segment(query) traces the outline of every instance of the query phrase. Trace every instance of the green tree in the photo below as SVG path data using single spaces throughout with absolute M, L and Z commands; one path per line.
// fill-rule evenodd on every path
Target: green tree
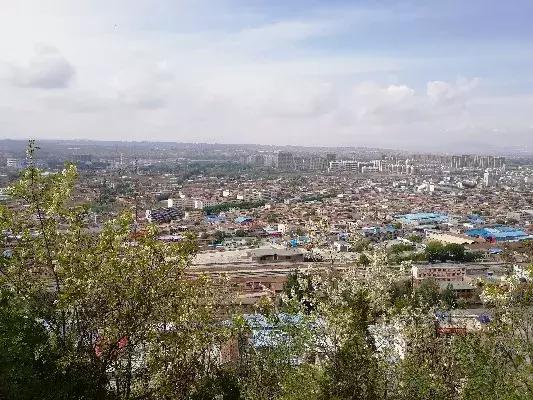
M 389 250 L 392 253 L 397 254 L 399 253 L 412 251 L 414 250 L 414 246 L 410 244 L 399 243 L 391 246 Z
M 435 337 L 430 320 L 426 317 L 419 316 L 417 321 L 404 332 L 407 340 L 410 344 L 403 359 L 399 363 L 396 373 L 396 389 L 391 397 L 405 400 L 418 399 L 422 400 L 443 399 L 460 399 L 461 378 L 456 360 L 453 356 L 448 338 Z
M 191 400 L 208 400 L 212 399 L 235 400 L 242 400 L 241 386 L 238 379 L 238 374 L 234 367 L 228 366 L 223 366 L 212 371 L 211 374 L 202 377 L 190 397 Z
M 407 237 L 408 240 L 414 243 L 421 243 L 423 239 L 423 237 L 419 235 L 415 234 L 412 234 Z
M 0 293 L 0 357 L 0 398 L 13 399 L 35 399 L 107 398 L 104 377 L 93 370 L 88 362 L 81 360 L 63 366 L 61 362 L 62 356 L 61 349 L 49 340 L 49 335 L 44 325 L 35 319 L 34 313 L 26 308 L 24 304 L 19 303 L 16 295 L 3 289 Z
M 369 326 L 372 321 L 372 311 L 369 298 L 363 289 L 362 290 L 354 296 L 346 297 L 344 306 L 336 312 L 340 313 L 333 318 L 346 318 L 339 328 L 345 330 L 338 338 L 337 348 L 330 356 L 325 368 L 326 377 L 323 386 L 322 398 L 333 399 L 381 399 L 383 389 L 382 376 L 378 361 L 374 355 L 374 344 L 373 339 L 368 330 Z
M 2 303 L 2 313 L 11 317 L 0 320 L 0 329 L 6 333 L 10 355 L 22 350 L 16 347 L 29 345 L 29 350 L 42 349 L 54 356 L 44 361 L 48 368 L 42 368 L 39 359 L 25 368 L 31 372 L 34 368 L 44 373 L 34 377 L 34 384 L 46 387 L 52 382 L 70 398 L 76 397 L 71 393 L 87 393 L 86 397 L 102 398 L 101 393 L 120 399 L 144 397 L 157 398 L 186 398 L 201 377 L 210 371 L 214 360 L 209 356 L 228 331 L 218 324 L 219 306 L 229 299 L 220 285 L 215 285 L 204 277 L 192 280 L 187 275 L 186 268 L 196 249 L 194 241 L 190 238 L 179 243 L 163 243 L 157 240 L 157 230 L 152 225 L 138 232 L 131 215 L 125 214 L 106 223 L 99 234 L 94 234 L 88 229 L 87 206 L 74 205 L 70 200 L 77 174 L 73 165 L 56 174 L 45 175 L 31 163 L 35 147 L 30 145 L 28 155 L 30 166 L 10 190 L 13 202 L 0 208 L 0 231 L 10 233 L 1 237 L 2 247 L 9 249 L 9 255 L 0 259 L 0 294 L 9 300 Z M 13 385 L 24 380 L 7 360 L 0 381 L 9 380 Z M 20 334 L 13 330 L 12 318 L 27 317 L 27 325 L 22 325 Z M 94 389 L 88 390 L 83 378 L 87 377 Z M 11 379 L 13 372 L 21 379 Z
M 440 296 L 440 290 L 439 286 L 435 280 L 431 279 L 424 279 L 414 291 L 414 299 L 416 303 L 417 307 L 424 308 L 431 308 L 439 304 Z
M 292 369 L 281 381 L 281 391 L 280 400 L 314 400 L 319 399 L 324 385 L 324 381 L 325 377 L 323 369 L 321 367 L 311 363 L 306 363 Z
M 464 261 L 465 257 L 465 251 L 464 246 L 460 244 L 456 244 L 452 243 L 453 244 L 447 244 L 444 249 L 447 254 L 447 259 L 456 262 L 460 262 Z
M 354 241 L 350 244 L 352 244 L 351 250 L 355 252 L 361 252 L 369 250 L 371 247 L 370 240 L 363 238 L 364 239 L 359 239 Z
M 369 265 L 370 265 L 371 261 L 368 256 L 364 253 L 361 253 L 358 258 L 357 263 L 358 265 L 366 267 Z
M 227 236 L 225 232 L 218 230 L 213 234 L 213 239 L 214 239 L 216 243 L 221 243 Z
M 275 223 L 279 222 L 279 218 L 278 214 L 272 212 L 267 215 L 266 219 L 268 223 Z
M 453 288 L 453 284 L 448 284 L 446 288 L 441 292 L 440 296 L 443 303 L 448 309 L 453 309 L 457 307 L 457 296 Z
M 430 241 L 426 246 L 425 251 L 427 258 L 429 262 L 444 261 L 445 261 L 447 256 L 446 251 L 443 245 L 439 242 L 435 241 Z
M 307 273 L 302 273 L 297 270 L 295 270 L 288 273 L 287 280 L 284 284 L 283 289 L 284 296 L 286 299 L 285 304 L 289 310 L 292 304 L 291 300 L 293 300 L 299 305 L 303 304 L 305 313 L 310 313 L 313 309 L 313 304 L 308 300 L 312 297 L 313 291 L 312 276 Z M 293 309 L 290 311 L 294 311 L 294 307 Z

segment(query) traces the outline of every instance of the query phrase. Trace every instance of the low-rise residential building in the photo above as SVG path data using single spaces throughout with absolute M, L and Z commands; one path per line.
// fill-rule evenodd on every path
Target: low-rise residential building
M 301 249 L 295 248 L 291 248 L 289 249 L 258 249 L 250 250 L 249 254 L 252 260 L 258 262 L 300 262 L 304 260 L 304 253 Z
M 449 264 L 439 263 L 441 264 L 421 265 L 416 265 L 412 267 L 412 278 L 415 286 L 419 284 L 424 280 L 429 279 L 433 279 L 438 282 L 463 282 L 466 274 L 466 267 L 461 264 Z

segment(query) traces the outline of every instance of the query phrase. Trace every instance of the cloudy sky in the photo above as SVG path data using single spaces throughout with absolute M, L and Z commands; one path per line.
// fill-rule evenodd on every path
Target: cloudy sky
M 470 146 L 533 148 L 533 1 L 462 0 L 458 1 L 224 0 L 0 0 L 0 138 L 100 139 L 107 140 L 163 140 L 185 142 L 387 146 L 418 150 L 455 149 Z

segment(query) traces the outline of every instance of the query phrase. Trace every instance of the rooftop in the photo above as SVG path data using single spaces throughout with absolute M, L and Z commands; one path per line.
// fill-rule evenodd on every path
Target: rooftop
M 448 216 L 444 214 L 440 213 L 426 212 L 422 212 L 418 213 L 411 213 L 397 216 L 398 219 L 408 222 L 420 222 L 429 221 L 440 222 L 444 222 L 448 220 Z
M 517 228 L 500 225 L 495 226 L 472 229 L 465 231 L 465 234 L 472 237 L 481 237 L 485 239 L 489 239 L 492 238 L 498 241 L 522 240 L 531 238 L 532 237 L 521 229 Z

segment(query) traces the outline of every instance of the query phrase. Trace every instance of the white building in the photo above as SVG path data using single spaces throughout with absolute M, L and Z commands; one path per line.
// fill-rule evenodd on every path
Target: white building
M 328 170 L 331 171 L 336 171 L 340 170 L 347 171 L 358 171 L 359 165 L 360 164 L 356 161 L 352 160 L 340 160 L 336 161 L 330 161 Z
M 493 176 L 491 171 L 487 170 L 484 172 L 483 181 L 483 186 L 488 187 L 492 186 L 493 184 Z

